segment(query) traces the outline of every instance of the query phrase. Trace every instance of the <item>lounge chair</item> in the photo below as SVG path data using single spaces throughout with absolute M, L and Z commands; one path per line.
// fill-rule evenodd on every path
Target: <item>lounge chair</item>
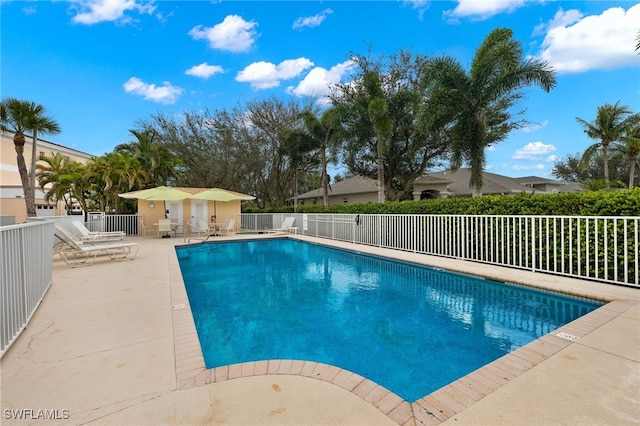
M 58 254 L 66 264 L 72 267 L 84 266 L 88 266 L 92 264 L 98 254 L 107 254 L 111 260 L 132 260 L 136 255 L 139 248 L 139 244 L 130 242 L 118 241 L 91 242 L 85 243 L 79 240 L 58 225 L 56 223 L 55 235 L 59 242 L 55 247 L 54 254 Z
M 83 242 L 94 242 L 115 241 L 122 240 L 126 234 L 126 233 L 122 231 L 104 232 L 93 232 L 89 231 L 82 222 L 76 220 L 72 221 L 72 225 L 79 231 L 80 235 L 80 240 Z
M 286 217 L 283 221 L 281 226 L 277 228 L 269 229 L 268 231 L 269 233 L 288 232 L 292 232 L 297 235 L 298 228 L 293 226 L 295 219 L 295 217 Z
M 228 219 L 224 221 L 224 222 L 220 227 L 219 225 L 218 231 L 221 235 L 223 234 L 230 235 L 231 233 L 235 233 L 235 224 L 236 220 L 234 219 Z

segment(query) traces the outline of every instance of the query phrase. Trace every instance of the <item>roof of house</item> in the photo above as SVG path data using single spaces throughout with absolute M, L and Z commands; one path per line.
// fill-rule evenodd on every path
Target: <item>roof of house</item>
M 514 178 L 484 171 L 482 174 L 483 178 L 482 194 L 509 194 L 526 192 L 549 193 L 539 189 L 535 189 L 527 185 L 542 184 L 561 186 L 561 192 L 576 192 L 581 190 L 580 185 L 572 182 L 563 182 L 535 176 Z M 472 192 L 469 183 L 471 173 L 469 168 L 461 168 L 455 171 L 448 170 L 426 174 L 415 179 L 414 183 L 423 186 L 447 184 L 447 189 L 451 196 L 469 196 Z M 377 192 L 377 180 L 361 176 L 355 176 L 333 184 L 329 188 L 329 195 L 334 196 Z M 299 195 L 297 199 L 310 199 L 322 197 L 322 187 Z
M 377 182 L 376 180 L 361 176 L 356 176 L 334 183 L 329 186 L 329 196 L 345 195 L 365 193 L 377 192 Z M 298 199 L 306 199 L 321 197 L 323 196 L 322 188 L 318 188 L 298 195 Z
M 450 182 L 448 186 L 448 192 L 455 196 L 468 195 L 472 193 L 469 183 L 472 171 L 468 168 L 461 168 L 455 171 L 447 170 L 439 172 L 430 173 L 420 177 L 415 180 L 415 184 L 427 184 L 435 183 L 434 179 L 446 180 Z M 484 171 L 482 174 L 483 183 L 482 190 L 482 194 L 501 194 L 527 192 L 531 192 L 532 189 L 523 185 L 513 178 Z
M 546 184 L 559 185 L 566 185 L 566 182 L 557 181 L 541 177 L 535 176 L 529 176 L 525 177 L 513 178 L 520 183 L 526 185 Z

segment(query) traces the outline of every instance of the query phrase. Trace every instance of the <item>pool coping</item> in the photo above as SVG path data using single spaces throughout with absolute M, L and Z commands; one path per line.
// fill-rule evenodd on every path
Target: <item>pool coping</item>
M 347 370 L 330 365 L 311 361 L 283 359 L 240 363 L 210 369 L 206 368 L 175 250 L 170 259 L 170 281 L 176 377 L 176 387 L 181 390 L 244 377 L 271 375 L 294 375 L 316 379 L 339 386 L 369 403 L 399 425 L 423 424 L 428 425 L 438 425 L 495 391 L 537 365 L 638 304 L 636 300 L 617 299 L 611 301 L 589 313 L 486 365 L 411 403 L 369 379 Z M 571 294 L 593 299 L 592 294 Z M 313 240 L 320 245 L 326 241 Z M 261 236 L 258 238 L 273 238 L 274 236 Z

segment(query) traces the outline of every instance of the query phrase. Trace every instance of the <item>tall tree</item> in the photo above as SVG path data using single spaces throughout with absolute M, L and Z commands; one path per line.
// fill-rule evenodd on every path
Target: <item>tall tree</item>
M 28 217 L 36 217 L 35 194 L 35 183 L 37 152 L 37 133 L 58 133 L 61 129 L 56 122 L 44 115 L 45 111 L 44 107 L 33 102 L 21 100 L 14 98 L 6 98 L 0 102 L 0 127 L 3 131 L 8 130 L 14 133 L 13 141 L 17 155 L 17 164 L 22 183 Z M 24 157 L 25 133 L 31 131 L 33 136 L 32 147 L 31 170 L 29 175 Z
M 344 132 L 342 136 L 342 158 L 350 173 L 384 180 L 384 198 L 396 201 L 406 196 L 412 182 L 438 161 L 446 147 L 437 135 L 421 128 L 418 118 L 424 93 L 420 83 L 420 77 L 427 58 L 402 50 L 392 55 L 378 58 L 371 58 L 360 55 L 351 55 L 355 65 L 351 81 L 332 86 L 331 101 L 338 112 Z
M 149 120 L 140 123 L 140 127 L 147 132 L 153 132 L 155 141 L 180 160 L 180 164 L 176 167 L 177 175 L 174 182 L 179 186 L 206 187 L 219 187 L 241 191 L 236 184 L 235 174 L 236 166 L 229 159 L 234 146 L 233 140 L 226 128 L 220 128 L 219 123 L 226 112 L 212 112 L 206 109 L 202 111 L 185 111 L 178 117 L 172 114 L 159 113 Z
M 289 157 L 294 171 L 294 187 L 293 191 L 294 205 L 294 209 L 297 209 L 297 203 L 299 191 L 299 176 L 301 172 L 305 172 L 311 167 L 317 166 L 318 162 L 315 157 L 311 155 L 315 148 L 316 141 L 305 132 L 299 129 L 285 129 L 281 136 L 281 155 Z
M 550 173 L 561 181 L 584 183 L 588 181 L 602 181 L 602 187 L 605 187 L 604 183 L 603 162 L 601 157 L 596 158 L 593 162 L 589 163 L 586 168 L 581 166 L 582 153 L 577 153 L 573 154 L 568 154 L 564 157 L 556 160 Z M 612 182 L 616 181 L 620 181 L 627 178 L 629 173 L 628 161 L 619 155 L 614 155 L 609 160 L 610 177 Z
M 468 73 L 456 59 L 445 56 L 430 60 L 424 75 L 424 83 L 429 91 L 423 114 L 423 122 L 429 127 L 441 128 L 450 137 L 451 168 L 456 169 L 467 163 L 471 169 L 470 185 L 474 196 L 481 195 L 482 173 L 486 165 L 485 148 L 505 139 L 512 130 L 527 125 L 525 120 L 515 120 L 510 109 L 523 97 L 520 89 L 535 84 L 547 92 L 556 85 L 555 72 L 547 62 L 535 59 L 523 59 L 523 52 L 520 42 L 513 39 L 513 30 L 498 27 L 487 36 L 477 50 Z M 513 114 L 523 115 L 522 111 Z
M 295 143 L 297 151 L 307 153 L 312 151 L 317 153 L 320 158 L 320 180 L 323 191 L 323 205 L 328 205 L 328 192 L 329 180 L 327 170 L 328 163 L 333 163 L 337 161 L 337 145 L 339 136 L 341 132 L 340 122 L 337 110 L 334 108 L 328 108 L 322 114 L 319 120 L 315 114 L 308 110 L 303 112 L 302 117 L 304 124 L 304 128 L 296 130 L 288 129 L 288 137 Z
M 39 104 L 32 102 L 28 102 L 28 106 L 27 125 L 26 130 L 32 132 L 32 151 L 30 173 L 30 181 L 32 193 L 32 197 L 35 199 L 36 163 L 38 158 L 37 143 L 38 134 L 56 134 L 60 132 L 60 127 L 58 123 L 45 115 L 46 111 L 45 107 Z
M 626 106 L 622 106 L 619 101 L 614 104 L 607 103 L 598 107 L 596 117 L 593 121 L 589 122 L 576 116 L 577 123 L 583 128 L 584 132 L 589 138 L 599 140 L 594 144 L 589 146 L 584 152 L 581 162 L 583 167 L 586 167 L 597 155 L 601 155 L 604 163 L 604 178 L 606 183 L 610 183 L 608 147 L 613 141 L 618 141 L 624 129 L 629 125 L 629 121 L 632 111 Z
M 285 129 L 300 129 L 303 124 L 300 115 L 303 110 L 315 110 L 310 101 L 299 104 L 294 102 L 286 103 L 273 97 L 268 99 L 250 101 L 243 105 L 239 104 L 229 110 L 186 112 L 177 119 L 173 116 L 158 114 L 151 121 L 142 123 L 142 128 L 156 130 L 156 138 L 174 154 L 182 160 L 182 173 L 178 184 L 187 186 L 218 187 L 255 195 L 257 204 L 261 207 L 281 206 L 293 195 L 294 171 L 290 158 L 282 155 L 282 136 Z
M 620 137 L 620 141 L 613 146 L 613 152 L 623 157 L 628 161 L 629 169 L 628 188 L 631 189 L 634 187 L 634 183 L 636 176 L 636 167 L 640 160 L 640 115 L 636 115 L 636 118 L 632 120 L 628 120 L 628 124 L 623 131 Z
M 377 170 L 378 202 L 384 202 L 386 199 L 385 195 L 384 160 L 385 148 L 391 135 L 392 127 L 392 120 L 389 114 L 389 109 L 377 74 L 373 72 L 366 72 L 363 77 L 363 81 L 367 98 L 367 112 L 373 128 L 377 154 Z

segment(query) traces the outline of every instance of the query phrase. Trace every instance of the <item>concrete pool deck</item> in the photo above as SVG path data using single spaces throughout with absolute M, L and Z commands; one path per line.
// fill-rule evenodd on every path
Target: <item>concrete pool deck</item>
M 607 305 L 410 405 L 360 376 L 336 368 L 313 363 L 282 361 L 245 364 L 205 371 L 173 246 L 183 243 L 182 239 L 128 238 L 142 245 L 135 261 L 114 262 L 99 259 L 91 267 L 71 269 L 55 257 L 53 283 L 29 325 L 0 361 L 1 424 L 191 425 L 198 424 L 256 425 L 273 424 L 309 425 L 446 424 L 640 424 L 640 290 L 517 270 L 298 236 L 297 238 L 383 255 L 511 282 L 527 283 L 558 291 L 610 301 Z M 246 235 L 215 238 L 219 240 L 256 237 Z M 579 340 L 573 341 L 556 336 L 560 331 Z M 53 422 L 43 417 L 58 417 Z

